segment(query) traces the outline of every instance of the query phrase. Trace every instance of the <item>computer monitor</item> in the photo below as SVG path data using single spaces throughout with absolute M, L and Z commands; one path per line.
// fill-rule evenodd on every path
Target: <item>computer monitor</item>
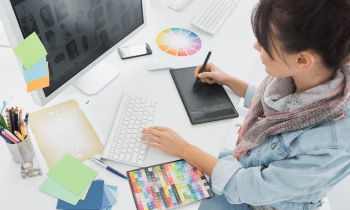
M 0 17 L 12 48 L 22 41 L 29 35 L 36 32 L 48 52 L 47 59 L 49 63 L 50 81 L 50 86 L 31 93 L 34 101 L 39 105 L 43 106 L 51 100 L 66 88 L 82 77 L 89 74 L 98 74 L 98 77 L 106 76 L 110 79 L 118 75 L 118 70 L 108 69 L 110 75 L 100 71 L 107 68 L 96 68 L 102 60 L 117 49 L 124 43 L 146 26 L 145 0 L 0 0 L 2 7 L 0 10 Z M 16 56 L 21 71 L 22 73 L 22 65 L 20 61 Z M 101 79 L 103 82 L 107 79 Z

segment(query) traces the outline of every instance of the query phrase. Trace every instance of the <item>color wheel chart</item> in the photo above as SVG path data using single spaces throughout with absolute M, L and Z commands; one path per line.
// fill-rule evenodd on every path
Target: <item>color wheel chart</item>
M 140 210 L 155 210 L 170 209 L 191 203 L 195 201 L 213 197 L 214 195 L 203 173 L 198 170 L 184 160 L 177 161 L 149 167 L 127 172 L 130 185 L 132 189 L 136 206 Z
M 198 35 L 191 31 L 186 29 L 180 28 L 171 28 L 165 30 L 158 34 L 156 41 L 161 50 L 171 55 L 178 56 L 187 56 L 195 54 L 195 53 L 201 49 L 202 44 L 201 40 Z

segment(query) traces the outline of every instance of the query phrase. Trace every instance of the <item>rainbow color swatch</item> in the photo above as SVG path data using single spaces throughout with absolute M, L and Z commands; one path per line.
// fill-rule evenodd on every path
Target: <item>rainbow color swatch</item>
M 135 203 L 138 209 L 139 210 L 156 210 L 169 209 L 191 203 L 200 200 L 215 196 L 202 172 L 201 172 L 184 160 L 177 161 L 149 167 L 127 172 L 129 182 L 133 192 Z
M 201 40 L 198 35 L 191 31 L 186 29 L 180 28 L 171 28 L 165 30 L 158 34 L 156 41 L 158 46 L 160 47 L 160 49 L 169 54 L 176 56 L 187 56 L 195 54 L 195 53 L 201 49 L 202 44 Z

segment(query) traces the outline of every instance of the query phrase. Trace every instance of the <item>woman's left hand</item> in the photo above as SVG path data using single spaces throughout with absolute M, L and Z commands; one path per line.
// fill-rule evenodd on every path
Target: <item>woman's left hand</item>
M 190 147 L 190 144 L 187 142 L 179 135 L 171 129 L 166 127 L 154 126 L 155 127 L 151 127 L 143 129 L 142 133 L 145 134 L 150 134 L 148 135 L 143 135 L 145 136 L 141 139 L 151 141 L 146 144 L 150 147 L 156 148 L 170 155 L 178 157 L 183 158 L 184 154 L 186 148 Z

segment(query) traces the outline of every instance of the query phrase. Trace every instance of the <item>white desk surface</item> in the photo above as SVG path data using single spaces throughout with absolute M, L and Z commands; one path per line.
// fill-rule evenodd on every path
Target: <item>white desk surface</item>
M 90 111 L 106 138 L 109 134 L 117 112 L 120 99 L 123 91 L 126 91 L 158 99 L 159 103 L 155 125 L 170 127 L 190 143 L 197 146 L 212 155 L 218 156 L 229 127 L 232 120 L 227 120 L 197 125 L 191 124 L 170 74 L 168 71 L 148 71 L 145 67 L 149 60 L 155 58 L 159 59 L 169 58 L 174 60 L 177 68 L 201 65 L 210 49 L 214 52 L 209 60 L 230 74 L 247 81 L 258 52 L 254 50 L 253 45 L 256 40 L 253 33 L 250 20 L 252 11 L 258 0 L 241 0 L 215 36 L 211 37 L 195 31 L 201 37 L 203 44 L 202 49 L 196 54 L 186 57 L 177 57 L 169 55 L 160 50 L 156 44 L 155 40 L 158 33 L 167 28 L 178 27 L 192 29 L 190 23 L 208 0 L 197 0 L 190 4 L 184 11 L 178 12 L 168 9 L 157 11 L 151 8 L 150 1 L 146 1 L 146 5 L 148 20 L 148 26 L 142 31 L 127 42 L 124 46 L 148 42 L 153 51 L 153 55 L 126 60 L 121 60 L 117 50 L 104 60 L 119 67 L 121 71 L 120 75 L 97 94 L 92 96 L 86 95 L 72 85 L 51 102 L 44 107 L 45 108 L 67 100 L 71 96 L 77 94 L 81 97 L 90 100 Z M 20 177 L 20 165 L 13 162 L 5 143 L 0 142 L 0 194 L 1 198 L 0 209 L 12 210 L 23 209 L 32 209 L 41 210 L 56 209 L 57 199 L 37 190 L 44 181 L 44 176 L 24 179 Z M 15 59 L 15 55 L 10 48 L 0 48 L 0 98 L 1 104 L 6 91 L 10 88 L 25 82 Z M 104 179 L 107 184 L 118 186 L 118 201 L 112 209 L 136 209 L 128 182 L 106 171 L 90 162 L 84 162 L 99 173 L 98 177 Z M 157 164 L 178 159 L 167 155 L 157 150 L 150 148 L 147 159 L 146 165 Z M 135 167 L 119 163 L 108 161 L 109 165 L 122 172 L 134 169 Z M 235 106 L 237 106 L 240 98 L 230 90 L 226 89 Z M 180 208 L 183 209 L 198 209 L 200 203 L 199 202 Z M 0 36 L 0 45 L 6 43 L 4 36 Z M 107 115 L 101 114 L 102 110 L 109 111 Z M 0 23 L 0 32 L 3 30 Z M 36 157 L 33 161 L 37 164 Z M 102 143 L 107 139 L 101 139 Z

